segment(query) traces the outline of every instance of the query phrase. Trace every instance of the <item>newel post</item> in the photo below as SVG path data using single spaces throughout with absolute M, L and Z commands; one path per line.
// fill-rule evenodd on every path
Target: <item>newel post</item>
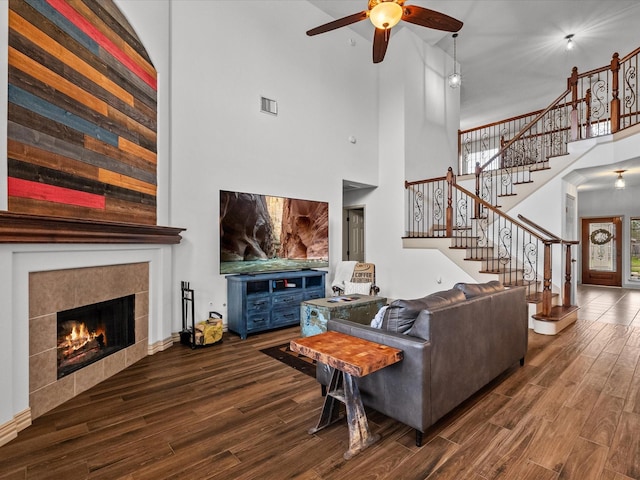
M 563 295 L 563 306 L 568 308 L 571 304 L 571 295 L 572 273 L 572 253 L 571 249 L 572 245 L 571 243 L 566 243 L 565 262 L 565 281 Z
M 577 105 L 578 105 L 578 69 L 574 65 L 570 78 L 568 79 L 569 87 L 571 91 L 571 102 L 572 108 L 570 114 L 570 131 L 571 141 L 579 140 L 580 130 Z
M 450 239 L 452 236 L 453 214 L 452 198 L 453 194 L 453 186 L 455 183 L 455 177 L 453 173 L 452 167 L 449 167 L 447 173 L 446 177 L 447 187 L 447 197 L 446 220 L 446 236 Z
M 544 272 L 542 298 L 542 316 L 550 316 L 552 304 L 551 277 L 552 276 L 551 269 L 551 265 L 552 243 L 548 242 L 544 242 Z
M 610 108 L 611 133 L 617 133 L 620 129 L 620 100 L 618 96 L 619 94 L 619 71 L 620 69 L 619 54 L 614 52 L 611 62 L 612 82 L 612 98 Z

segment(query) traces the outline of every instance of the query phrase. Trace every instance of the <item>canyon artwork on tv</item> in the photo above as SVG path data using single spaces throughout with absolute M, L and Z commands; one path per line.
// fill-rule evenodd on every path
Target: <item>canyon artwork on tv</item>
M 328 203 L 324 202 L 248 193 L 220 190 L 220 274 L 251 273 L 294 270 L 306 268 L 320 268 L 328 266 Z

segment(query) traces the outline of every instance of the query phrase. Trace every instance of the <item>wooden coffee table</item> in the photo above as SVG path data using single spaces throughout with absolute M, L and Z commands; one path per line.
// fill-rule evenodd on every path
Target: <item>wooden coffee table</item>
M 329 331 L 321 334 L 290 341 L 291 350 L 328 365 L 334 369 L 317 426 L 308 431 L 312 434 L 330 425 L 341 418 L 339 414 L 339 401 L 345 405 L 349 430 L 349 448 L 344 454 L 345 459 L 349 459 L 381 438 L 379 434 L 373 435 L 370 430 L 358 387 L 355 378 L 364 376 L 402 360 L 404 354 L 401 350 L 334 331 Z

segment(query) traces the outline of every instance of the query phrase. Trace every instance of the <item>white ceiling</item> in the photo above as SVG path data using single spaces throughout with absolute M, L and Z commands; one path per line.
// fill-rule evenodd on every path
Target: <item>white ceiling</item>
M 614 170 L 624 170 L 622 175 L 625 180 L 626 188 L 640 188 L 640 158 L 620 162 L 614 165 L 600 166 L 573 170 L 570 174 L 563 178 L 573 184 L 578 185 L 579 192 L 595 190 L 609 190 L 613 191 L 614 183 L 617 178 L 617 174 Z
M 544 108 L 562 93 L 573 66 L 577 66 L 580 73 L 608 65 L 614 52 L 624 56 L 639 47 L 640 0 L 406 0 L 407 5 L 417 5 L 444 13 L 465 22 L 457 40 L 457 59 L 463 79 L 461 90 L 461 129 L 466 129 Z M 308 0 L 328 15 L 328 21 L 366 10 L 368 0 Z M 426 42 L 444 50 L 453 56 L 453 41 L 449 33 L 401 22 L 394 29 L 409 28 Z M 371 43 L 374 27 L 367 20 L 348 27 Z M 574 35 L 575 48 L 567 53 L 565 37 L 568 33 Z M 394 55 L 392 35 L 386 56 Z M 307 30 L 318 25 L 302 25 Z M 590 183 L 594 172 L 585 177 Z M 613 169 L 609 166 L 606 170 L 610 176 Z

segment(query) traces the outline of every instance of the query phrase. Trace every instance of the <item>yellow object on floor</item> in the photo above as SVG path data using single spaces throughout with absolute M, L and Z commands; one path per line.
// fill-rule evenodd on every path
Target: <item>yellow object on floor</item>
M 223 329 L 222 319 L 209 318 L 211 319 L 200 322 L 195 326 L 196 331 L 195 334 L 195 345 L 207 345 L 215 343 L 222 339 Z

